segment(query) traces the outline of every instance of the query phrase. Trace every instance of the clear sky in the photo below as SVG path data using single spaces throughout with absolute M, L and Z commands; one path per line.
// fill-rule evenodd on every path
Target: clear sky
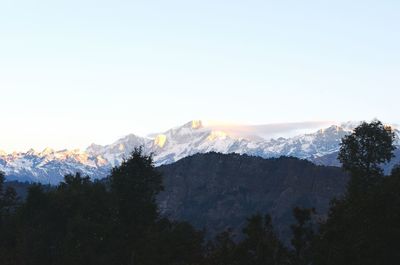
M 0 149 L 11 150 L 24 150 L 30 147 L 39 149 L 48 146 L 59 148 L 85 147 L 93 141 L 104 145 L 128 133 L 144 134 L 169 128 L 193 119 L 217 120 L 251 124 L 260 124 L 281 122 L 369 120 L 375 117 L 391 123 L 400 123 L 399 107 L 400 93 L 400 0 L 362 1 L 313 1 L 283 0 L 277 1 L 229 0 L 176 1 L 64 0 L 0 0 L 0 106 L 1 116 Z

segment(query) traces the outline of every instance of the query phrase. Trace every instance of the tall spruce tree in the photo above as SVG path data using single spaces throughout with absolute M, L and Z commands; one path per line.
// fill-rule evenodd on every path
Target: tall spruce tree
M 121 264 L 135 264 L 137 253 L 144 244 L 146 232 L 149 229 L 155 224 L 159 216 L 156 201 L 156 196 L 163 188 L 161 175 L 154 167 L 152 156 L 144 154 L 142 148 L 136 148 L 131 154 L 129 158 L 124 160 L 120 166 L 113 168 L 109 180 L 112 197 L 114 201 L 115 211 L 115 219 L 116 231 L 114 245 L 114 251 L 118 257 Z

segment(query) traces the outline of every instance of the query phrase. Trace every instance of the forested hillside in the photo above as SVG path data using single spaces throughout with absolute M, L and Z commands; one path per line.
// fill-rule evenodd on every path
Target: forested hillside
M 353 133 L 343 138 L 338 157 L 344 169 L 317 166 L 309 162 L 287 157 L 266 160 L 242 155 L 225 155 L 213 153 L 189 157 L 174 165 L 156 168 L 151 157 L 137 148 L 119 167 L 115 167 L 104 181 L 93 180 L 80 174 L 66 175 L 63 182 L 53 187 L 36 184 L 29 187 L 24 200 L 18 199 L 15 184 L 21 192 L 25 186 L 17 183 L 4 185 L 4 174 L 0 173 L 0 263 L 6 265 L 29 264 L 59 265 L 66 264 L 133 264 L 154 265 L 158 264 L 177 265 L 263 265 L 267 264 L 286 265 L 363 265 L 398 264 L 400 257 L 397 243 L 400 239 L 400 168 L 396 167 L 389 175 L 385 175 L 381 165 L 390 162 L 394 155 L 394 134 L 392 130 L 378 121 L 359 125 Z M 323 216 L 330 202 L 328 215 Z
M 210 154 L 198 154 L 181 160 L 173 164 L 163 166 L 159 168 L 163 175 L 165 190 L 159 195 L 158 200 L 162 213 L 174 219 L 188 221 L 199 228 L 206 228 L 211 235 L 230 227 L 238 233 L 246 221 L 246 217 L 258 213 L 269 213 L 272 217 L 276 228 L 282 238 L 289 239 L 290 235 L 289 226 L 293 221 L 292 210 L 295 206 L 308 207 L 315 207 L 318 214 L 322 217 L 327 214 L 330 201 L 335 197 L 339 198 L 345 192 L 348 176 L 339 168 L 335 167 L 317 166 L 308 161 L 289 157 L 284 157 L 272 159 L 265 159 L 245 155 L 209 153 Z

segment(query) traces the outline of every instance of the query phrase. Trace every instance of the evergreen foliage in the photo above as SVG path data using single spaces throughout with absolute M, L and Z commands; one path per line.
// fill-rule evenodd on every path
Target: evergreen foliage
M 204 231 L 197 230 L 189 223 L 176 221 L 160 216 L 155 199 L 163 189 L 161 173 L 154 168 L 152 157 L 144 154 L 141 149 L 137 149 L 118 167 L 114 168 L 106 181 L 94 181 L 79 174 L 65 176 L 64 181 L 54 188 L 32 184 L 24 201 L 19 200 L 13 187 L 4 188 L 4 174 L 0 172 L 0 265 L 65 265 L 96 264 L 180 265 L 363 265 L 398 264 L 400 260 L 398 245 L 400 238 L 400 167 L 395 167 L 389 176 L 384 176 L 380 167 L 381 163 L 388 162 L 393 155 L 393 131 L 378 121 L 361 124 L 352 134 L 343 139 L 339 156 L 344 168 L 352 175 L 346 196 L 332 201 L 328 216 L 317 224 L 315 209 L 294 207 L 293 214 L 296 223 L 291 226 L 292 235 L 291 246 L 285 246 L 276 234 L 270 215 L 256 214 L 247 219 L 239 241 L 233 231 L 229 228 L 204 245 Z
M 293 258 L 294 263 L 298 265 L 306 265 L 311 263 L 312 259 L 312 247 L 313 241 L 315 234 L 315 224 L 313 221 L 313 215 L 315 215 L 315 209 L 311 208 L 312 209 L 301 208 L 295 207 L 293 210 L 293 214 L 297 222 L 291 226 L 293 237 L 291 243 L 294 249 Z
M 154 167 L 151 156 L 144 155 L 141 149 L 136 149 L 122 165 L 113 169 L 107 182 L 91 181 L 88 177 L 84 177 L 79 174 L 65 176 L 64 181 L 55 188 L 47 189 L 41 185 L 32 185 L 24 202 L 16 206 L 15 193 L 11 189 L 1 190 L 0 203 L 1 222 L 0 233 L 0 260 L 2 265 L 13 264 L 55 264 L 59 265 L 68 264 L 150 264 L 198 264 L 202 261 L 203 234 L 186 223 L 174 222 L 159 217 L 155 197 L 162 188 L 161 175 Z M 0 187 L 3 186 L 4 176 L 0 173 Z

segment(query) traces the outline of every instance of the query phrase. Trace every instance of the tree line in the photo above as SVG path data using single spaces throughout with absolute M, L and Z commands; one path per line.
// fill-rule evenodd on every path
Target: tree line
M 353 133 L 343 138 L 338 158 L 351 177 L 345 196 L 332 201 L 328 217 L 318 220 L 314 209 L 294 208 L 293 212 L 296 222 L 291 226 L 292 236 L 290 246 L 285 245 L 277 236 L 273 227 L 271 215 L 265 214 L 256 214 L 248 218 L 241 239 L 237 240 L 231 229 L 223 231 L 211 240 L 206 240 L 204 231 L 196 229 L 187 222 L 174 221 L 160 215 L 156 201 L 157 194 L 163 190 L 161 174 L 155 169 L 151 155 L 144 154 L 140 148 L 134 150 L 129 158 L 123 161 L 120 166 L 113 168 L 108 178 L 99 182 L 78 174 L 65 176 L 64 181 L 52 189 L 38 184 L 31 185 L 25 200 L 19 200 L 13 187 L 4 187 L 4 174 L 0 173 L 0 265 L 22 264 L 61 265 L 65 264 L 166 265 L 303 265 L 315 264 L 320 265 L 347 264 L 351 265 L 400 264 L 400 252 L 397 247 L 400 240 L 400 168 L 395 168 L 389 176 L 384 176 L 381 166 L 393 157 L 395 135 L 392 129 L 375 120 L 369 123 L 363 123 L 355 129 Z

